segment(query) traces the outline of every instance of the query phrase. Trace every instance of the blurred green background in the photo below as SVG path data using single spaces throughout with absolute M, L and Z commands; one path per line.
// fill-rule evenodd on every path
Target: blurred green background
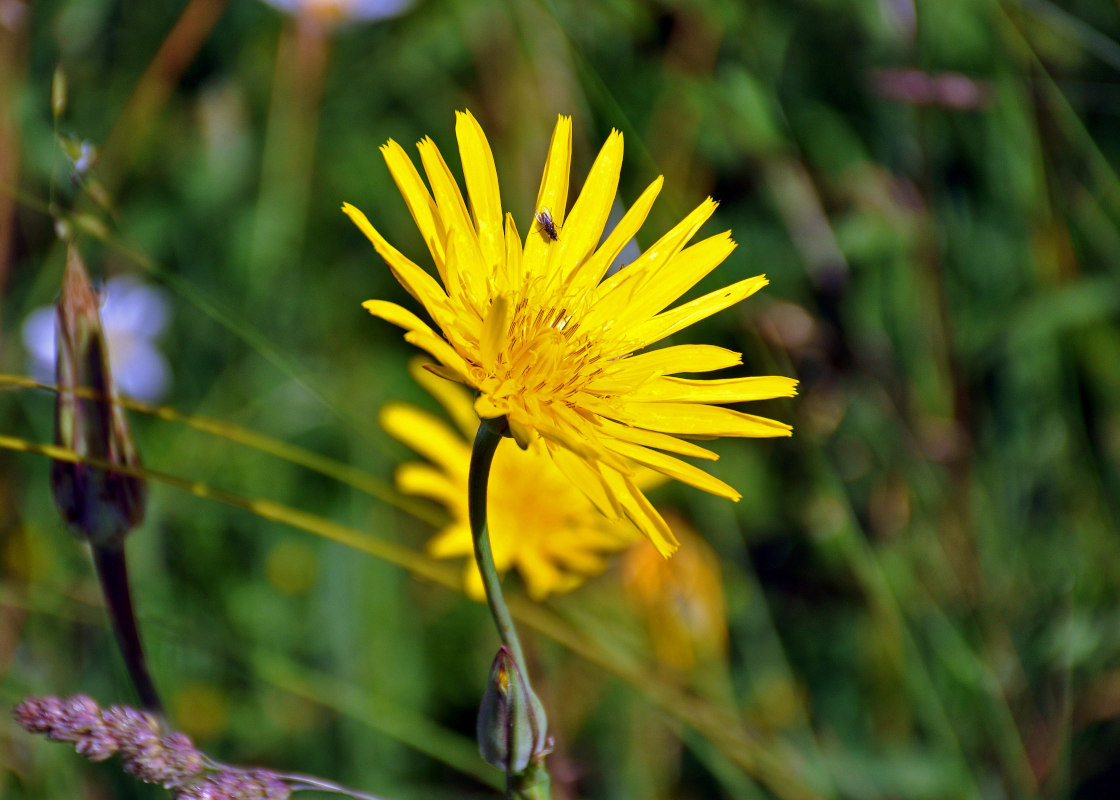
M 170 366 L 164 405 L 238 426 L 237 442 L 150 414 L 131 414 L 136 441 L 150 470 L 297 509 L 356 531 L 349 545 L 153 480 L 147 521 L 129 540 L 134 591 L 153 669 L 177 723 L 216 759 L 314 773 L 390 798 L 494 797 L 497 777 L 474 753 L 473 719 L 496 640 L 484 608 L 443 585 L 362 550 L 375 539 L 421 551 L 444 511 L 393 494 L 392 467 L 412 454 L 379 430 L 376 410 L 389 399 L 436 407 L 407 376 L 411 348 L 358 305 L 372 296 L 414 305 L 338 206 L 351 201 L 418 264 L 429 260 L 377 147 L 432 136 L 458 175 L 452 111 L 469 107 L 487 131 L 502 181 L 503 201 L 525 232 L 555 115 L 575 118 L 574 186 L 613 126 L 627 136 L 619 201 L 628 203 L 659 173 L 667 185 L 637 244 L 648 245 L 709 193 L 722 203 L 706 234 L 730 228 L 741 247 L 696 292 L 762 272 L 773 282 L 762 294 L 689 330 L 675 341 L 717 343 L 745 353 L 745 373 L 796 375 L 800 397 L 755 410 L 794 424 L 793 440 L 720 442 L 714 472 L 744 493 L 737 505 L 669 485 L 652 498 L 687 519 L 716 553 L 729 636 L 694 659 L 667 660 L 656 643 L 675 606 L 651 621 L 614 566 L 571 595 L 518 608 L 557 741 L 551 764 L 556 798 L 1108 798 L 1120 781 L 1120 411 L 1120 7 L 1104 0 L 690 0 L 421 0 L 397 16 L 367 20 L 279 10 L 256 0 L 0 0 L 0 372 L 31 375 L 25 320 L 56 297 L 65 257 L 47 204 L 82 231 L 77 239 L 95 279 L 129 275 L 162 289 L 170 321 L 154 341 Z M 103 615 L 87 552 L 63 530 L 48 493 L 48 459 L 6 448 L 0 456 L 0 703 L 11 706 L 28 694 L 89 693 L 105 704 L 133 699 Z M 158 798 L 167 794 L 0 722 L 0 797 Z M 36 444 L 52 441 L 52 394 L 6 380 L 0 398 L 0 435 Z M 254 431 L 352 466 L 375 495 L 248 445 L 244 431 Z M 100 158 L 79 181 L 55 134 L 94 144 Z M 56 65 L 67 74 L 69 106 L 55 125 L 49 101 Z M 433 567 L 453 580 L 459 564 Z

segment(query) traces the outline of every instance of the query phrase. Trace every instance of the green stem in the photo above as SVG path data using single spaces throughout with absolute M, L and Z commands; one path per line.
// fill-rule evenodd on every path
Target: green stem
M 488 421 L 482 421 L 475 438 L 469 470 L 468 487 L 468 509 L 476 562 L 480 572 L 488 604 L 502 643 L 509 648 L 522 674 L 528 679 L 528 673 L 521 645 L 510 613 L 504 599 L 490 544 L 486 519 L 488 479 L 493 458 L 503 434 Z
M 551 800 L 550 776 L 542 760 L 533 763 L 521 774 L 510 776 L 507 791 L 510 797 L 520 800 Z
M 502 417 L 498 420 L 484 420 L 480 425 L 474 442 L 468 480 L 468 508 L 476 561 L 482 580 L 488 604 L 502 643 L 508 650 L 525 683 L 528 696 L 522 700 L 532 705 L 530 716 L 540 722 L 542 735 L 547 728 L 547 720 L 544 710 L 530 685 L 529 674 L 520 642 L 510 613 L 501 590 L 501 585 L 493 558 L 487 527 L 487 490 L 490 471 L 494 455 L 508 424 Z M 523 771 L 512 772 L 506 761 L 506 800 L 550 800 L 550 779 L 542 759 L 548 748 L 542 740 L 542 748 Z

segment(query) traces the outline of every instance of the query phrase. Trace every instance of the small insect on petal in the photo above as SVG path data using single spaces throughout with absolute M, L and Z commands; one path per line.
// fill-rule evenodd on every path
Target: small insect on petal
M 540 227 L 542 234 L 549 240 L 554 241 L 558 241 L 558 235 L 555 223 L 549 210 L 546 208 L 539 210 L 535 217 Z

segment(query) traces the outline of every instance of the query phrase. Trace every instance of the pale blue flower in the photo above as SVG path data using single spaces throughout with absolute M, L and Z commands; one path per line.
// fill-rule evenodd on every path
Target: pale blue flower
M 305 16 L 332 23 L 357 22 L 368 22 L 399 15 L 413 5 L 414 0 L 263 0 L 268 4 L 280 10 L 296 16 Z
M 156 345 L 156 340 L 168 324 L 170 313 L 169 303 L 163 290 L 143 283 L 131 276 L 120 276 L 109 280 L 101 292 L 102 302 L 100 311 L 115 383 L 121 394 L 139 400 L 154 402 L 165 397 L 171 381 L 171 367 Z M 22 328 L 22 337 L 30 358 L 30 371 L 33 377 L 46 383 L 53 383 L 55 379 L 56 338 L 55 329 L 55 306 L 37 308 L 26 319 Z

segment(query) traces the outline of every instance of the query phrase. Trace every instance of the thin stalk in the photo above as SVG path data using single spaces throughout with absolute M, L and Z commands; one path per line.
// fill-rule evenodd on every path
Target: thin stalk
M 487 526 L 487 488 L 492 461 L 507 425 L 504 418 L 495 421 L 483 421 L 478 430 L 473 447 L 468 480 L 468 509 L 476 560 L 486 594 L 488 604 L 502 643 L 508 651 L 514 663 L 514 672 L 520 672 L 525 693 L 520 702 L 529 705 L 528 717 L 517 722 L 505 720 L 512 727 L 508 732 L 520 742 L 507 741 L 508 751 L 505 755 L 506 800 L 549 800 L 551 796 L 549 775 L 543 763 L 543 757 L 551 748 L 551 741 L 545 738 L 547 721 L 544 710 L 532 689 L 522 648 L 509 610 L 503 595 L 490 544 Z M 513 768 L 513 751 L 520 751 L 526 743 L 522 736 L 532 736 L 534 752 L 530 755 L 528 764 Z M 480 716 L 480 748 L 483 747 L 481 729 L 482 724 Z M 534 730 L 534 719 L 540 725 Z
M 92 546 L 92 551 L 97 573 L 114 633 L 131 680 L 145 709 L 163 717 L 162 704 L 148 669 L 135 619 L 128 580 L 126 559 L 123 546 L 110 547 Z
M 518 667 L 528 680 L 528 672 L 521 645 L 514 624 L 503 595 L 491 548 L 486 519 L 488 479 L 493 458 L 503 435 L 485 421 L 479 427 L 474 443 L 469 470 L 468 487 L 468 508 L 476 561 L 480 572 L 488 604 L 501 641 L 511 652 Z
M 295 773 L 275 773 L 294 791 L 307 790 L 328 793 L 342 794 L 357 800 L 383 800 L 383 798 L 349 788 L 333 782 L 310 775 Z

